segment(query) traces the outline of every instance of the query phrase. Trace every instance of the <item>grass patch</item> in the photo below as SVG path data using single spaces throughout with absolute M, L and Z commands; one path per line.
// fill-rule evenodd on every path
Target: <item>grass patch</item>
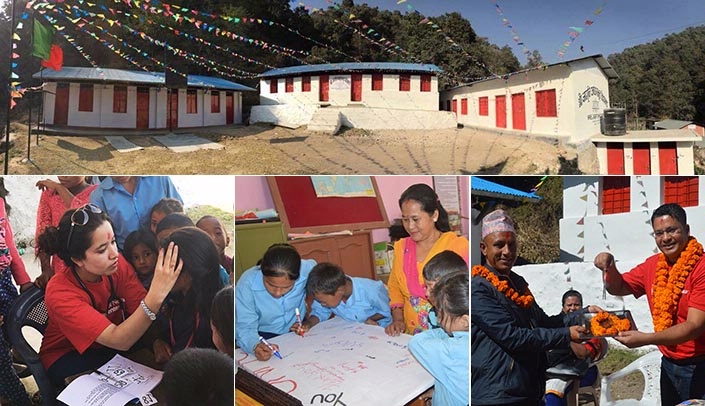
M 642 374 L 638 372 L 633 372 L 626 376 L 619 379 L 611 384 L 610 388 L 612 399 L 641 399 L 645 384 Z M 606 376 L 618 371 L 643 355 L 641 351 L 611 347 L 605 358 L 598 364 L 598 368 L 602 376 Z

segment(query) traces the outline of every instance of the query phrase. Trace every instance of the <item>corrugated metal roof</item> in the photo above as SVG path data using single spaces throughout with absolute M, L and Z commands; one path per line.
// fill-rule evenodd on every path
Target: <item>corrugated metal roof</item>
M 602 54 L 593 55 L 568 61 L 563 61 L 545 66 L 548 68 L 565 64 L 568 64 L 589 59 L 594 59 L 597 64 L 608 79 L 618 79 L 619 77 L 615 70 Z M 505 80 L 505 75 L 498 77 L 491 77 L 469 83 L 459 85 L 446 89 L 446 91 L 473 85 L 473 84 L 496 80 Z M 538 68 L 532 68 L 510 73 L 509 76 L 525 73 Z
M 113 83 L 125 83 L 159 85 L 164 85 L 164 72 L 156 72 L 134 71 L 127 70 L 104 68 L 64 67 L 59 71 L 45 69 L 33 75 L 34 78 L 42 79 L 44 81 L 73 81 L 90 82 Z M 240 91 L 256 91 L 256 89 L 227 80 L 215 77 L 196 75 L 188 75 L 188 87 L 209 88 Z
M 658 121 L 654 123 L 655 128 L 668 129 L 680 129 L 694 123 L 692 121 L 688 121 L 671 119 L 665 119 L 667 120 Z
M 363 62 L 359 63 L 340 63 L 294 66 L 274 69 L 260 74 L 261 78 L 284 76 L 314 73 L 355 72 L 398 72 L 421 73 L 437 73 L 443 71 L 438 66 L 431 64 L 398 63 L 394 62 Z
M 527 199 L 534 201 L 542 200 L 542 198 L 534 193 L 529 193 L 521 191 L 502 185 L 477 177 L 471 177 L 471 188 L 472 194 L 480 196 L 495 197 L 513 200 L 517 200 L 521 201 Z

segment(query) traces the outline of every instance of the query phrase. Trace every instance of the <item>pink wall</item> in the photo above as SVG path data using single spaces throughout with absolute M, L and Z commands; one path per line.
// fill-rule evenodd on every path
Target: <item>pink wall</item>
M 262 210 L 275 207 L 274 206 L 265 176 L 236 176 L 235 183 L 236 187 L 235 198 L 235 207 L 236 211 L 255 209 Z M 416 183 L 424 183 L 433 186 L 433 176 L 374 176 L 390 223 L 396 218 L 400 218 L 401 214 L 398 204 L 398 199 L 402 192 L 409 186 Z M 463 222 L 463 229 L 467 236 L 468 224 L 467 219 L 468 215 L 469 177 L 463 176 L 460 183 L 461 187 L 461 199 Z M 377 242 L 389 240 L 388 230 L 384 229 L 373 230 L 373 240 Z

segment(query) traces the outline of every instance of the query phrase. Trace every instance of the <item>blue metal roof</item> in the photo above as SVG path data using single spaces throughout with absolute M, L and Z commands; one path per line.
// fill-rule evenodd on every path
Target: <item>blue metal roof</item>
M 138 84 L 159 85 L 163 86 L 165 82 L 163 72 L 156 72 L 134 71 L 118 69 L 100 68 L 70 67 L 63 67 L 60 72 L 49 69 L 45 69 L 34 74 L 33 78 L 41 79 L 44 81 L 73 81 L 90 82 L 113 83 L 127 83 Z M 256 89 L 227 80 L 215 77 L 196 75 L 188 75 L 188 87 L 208 88 L 241 91 L 256 91 Z
M 264 78 L 316 73 L 356 72 L 393 72 L 416 73 L 438 73 L 442 71 L 438 66 L 431 64 L 421 64 L 388 62 L 364 62 L 356 63 L 340 63 L 292 66 L 270 70 L 261 74 L 260 77 Z
M 471 177 L 471 189 L 473 194 L 491 197 L 496 197 L 514 200 L 522 200 L 527 199 L 537 201 L 543 199 L 534 193 L 529 193 L 521 191 L 502 185 L 477 177 Z

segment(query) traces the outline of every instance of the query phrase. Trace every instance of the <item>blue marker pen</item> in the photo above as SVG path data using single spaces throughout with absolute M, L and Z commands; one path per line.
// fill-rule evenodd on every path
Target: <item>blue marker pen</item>
M 259 341 L 265 345 L 271 350 L 273 351 L 274 355 L 278 357 L 279 359 L 283 359 L 279 352 L 278 351 L 274 349 L 274 347 L 270 344 L 261 336 L 259 336 Z

